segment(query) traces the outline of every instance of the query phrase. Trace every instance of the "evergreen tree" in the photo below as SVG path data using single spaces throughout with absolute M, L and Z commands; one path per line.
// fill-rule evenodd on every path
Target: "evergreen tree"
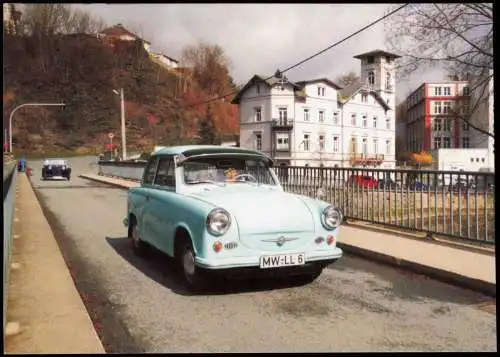
M 213 115 L 210 103 L 207 108 L 207 113 L 205 117 L 199 122 L 199 126 L 198 130 L 199 134 L 199 144 L 208 145 L 212 145 L 216 144 L 216 134 L 215 127 L 213 121 Z

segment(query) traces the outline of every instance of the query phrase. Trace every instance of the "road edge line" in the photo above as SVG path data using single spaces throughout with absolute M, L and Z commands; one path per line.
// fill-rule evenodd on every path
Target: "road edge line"
M 415 273 L 424 275 L 436 280 L 455 286 L 464 288 L 496 298 L 496 283 L 492 283 L 485 281 L 465 276 L 459 274 L 429 266 L 399 258 L 389 255 L 377 252 L 340 242 L 336 244 L 347 253 L 366 259 L 375 261 L 387 265 Z

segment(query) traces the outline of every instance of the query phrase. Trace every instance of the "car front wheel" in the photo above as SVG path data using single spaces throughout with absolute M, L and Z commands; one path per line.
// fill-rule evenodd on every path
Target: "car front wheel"
M 180 270 L 187 288 L 192 292 L 198 292 L 208 286 L 209 278 L 207 272 L 195 264 L 195 253 L 190 239 L 184 239 L 184 240 L 178 262 L 180 266 Z
M 145 242 L 140 239 L 140 233 L 136 223 L 133 223 L 129 230 L 129 237 L 131 238 L 132 242 L 132 247 L 134 252 L 137 256 L 144 257 L 146 256 L 148 252 L 148 248 L 149 248 Z

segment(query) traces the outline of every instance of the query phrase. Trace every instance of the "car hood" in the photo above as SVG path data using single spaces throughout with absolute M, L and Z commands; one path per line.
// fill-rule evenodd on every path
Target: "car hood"
M 234 187 L 228 187 L 207 191 L 203 191 L 189 194 L 189 196 L 199 199 L 215 206 L 223 208 L 229 212 L 236 219 L 239 228 L 240 234 L 259 234 L 295 232 L 310 232 L 314 231 L 314 220 L 311 212 L 306 204 L 296 195 L 276 190 L 260 187 L 244 187 L 235 185 Z

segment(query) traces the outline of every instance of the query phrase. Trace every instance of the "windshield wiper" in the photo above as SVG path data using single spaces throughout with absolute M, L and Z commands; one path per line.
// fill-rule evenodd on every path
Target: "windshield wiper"
M 209 180 L 193 180 L 195 181 L 185 182 L 190 185 L 193 184 L 199 184 L 208 183 L 217 185 L 222 187 L 227 185 L 225 184 L 227 183 L 217 181 Z

